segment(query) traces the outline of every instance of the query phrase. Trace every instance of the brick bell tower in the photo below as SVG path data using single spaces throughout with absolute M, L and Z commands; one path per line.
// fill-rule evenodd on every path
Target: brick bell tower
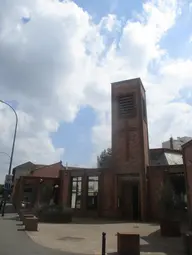
M 147 167 L 149 164 L 149 154 L 148 131 L 146 101 L 145 89 L 144 88 L 140 78 L 137 78 L 128 80 L 112 83 L 112 156 L 114 171 L 116 178 L 116 208 L 121 216 L 131 220 L 138 219 L 145 220 L 147 216 L 147 196 L 146 198 L 147 190 L 147 182 L 146 177 Z

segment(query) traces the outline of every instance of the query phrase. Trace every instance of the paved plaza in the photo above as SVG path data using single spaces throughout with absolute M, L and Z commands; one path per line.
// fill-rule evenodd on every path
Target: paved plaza
M 141 237 L 141 254 L 156 255 L 182 255 L 184 254 L 182 242 L 182 238 L 162 238 L 159 233 L 159 226 L 155 224 L 130 223 L 114 222 L 90 220 L 79 220 L 74 220 L 74 222 L 70 224 L 39 224 L 39 232 L 29 232 L 28 234 L 31 238 L 35 242 L 45 247 L 53 248 L 62 251 L 69 253 L 78 254 L 101 254 L 101 236 L 102 232 L 106 232 L 107 236 L 107 254 L 114 254 L 117 250 L 116 243 L 117 245 L 117 241 L 116 233 L 118 232 L 139 233 Z
M 69 254 L 60 251 L 49 249 L 45 247 L 39 245 L 31 240 L 20 225 L 22 224 L 20 222 L 16 220 L 16 214 L 12 214 L 8 213 L 3 217 L 0 216 L 0 254 L 3 255 L 56 255 L 67 255 Z
M 74 219 L 73 223 L 67 224 L 39 224 L 39 232 L 25 232 L 23 226 L 19 220 L 18 222 L 18 216 L 13 213 L 7 213 L 11 207 L 7 206 L 5 217 L 0 217 L 0 254 L 5 255 L 27 255 L 81 255 L 79 254 L 90 255 L 101 254 L 101 238 L 102 232 L 106 232 L 107 236 L 107 254 L 115 254 L 117 250 L 116 244 L 117 244 L 116 232 L 139 233 L 141 237 L 140 243 L 141 253 L 143 255 L 182 255 L 184 254 L 182 242 L 182 238 L 162 238 L 159 233 L 159 226 L 155 224 L 134 223 L 116 222 L 103 221 L 99 220 L 81 219 Z

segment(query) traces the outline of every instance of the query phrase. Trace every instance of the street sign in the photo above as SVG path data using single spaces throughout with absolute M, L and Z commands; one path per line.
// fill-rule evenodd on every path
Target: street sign
M 5 179 L 5 183 L 8 183 L 12 184 L 12 180 L 13 176 L 11 175 L 6 175 Z
M 11 190 L 11 184 L 7 183 L 5 183 L 4 188 L 6 190 Z
M 6 175 L 5 180 L 4 187 L 6 190 L 10 190 L 12 185 L 12 180 L 13 176 L 11 175 Z

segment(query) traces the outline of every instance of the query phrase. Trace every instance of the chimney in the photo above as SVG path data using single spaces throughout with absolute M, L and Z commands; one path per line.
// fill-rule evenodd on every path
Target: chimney
M 171 136 L 170 141 L 170 149 L 172 149 L 173 151 L 174 147 L 173 142 L 173 138 Z

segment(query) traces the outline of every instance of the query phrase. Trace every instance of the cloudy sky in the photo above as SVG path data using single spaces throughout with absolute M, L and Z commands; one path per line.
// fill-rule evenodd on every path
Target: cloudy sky
M 19 123 L 14 160 L 14 166 L 29 160 L 38 163 L 53 163 L 61 160 L 72 165 L 78 165 L 93 166 L 96 161 L 96 155 L 104 148 L 110 146 L 110 82 L 137 77 L 141 77 L 147 92 L 150 140 L 150 147 L 161 146 L 161 141 L 168 139 L 171 135 L 176 136 L 192 135 L 192 4 L 187 0 L 151 0 L 146 1 L 136 0 L 132 1 L 122 0 L 77 0 L 73 1 L 51 0 L 2 0 L 0 4 L 0 99 L 9 103 L 16 109 L 19 119 Z M 15 117 L 9 108 L 0 103 L 0 151 L 10 154 Z M 9 158 L 1 153 L 0 158 L 1 169 L 0 176 L 0 182 L 8 168 Z

